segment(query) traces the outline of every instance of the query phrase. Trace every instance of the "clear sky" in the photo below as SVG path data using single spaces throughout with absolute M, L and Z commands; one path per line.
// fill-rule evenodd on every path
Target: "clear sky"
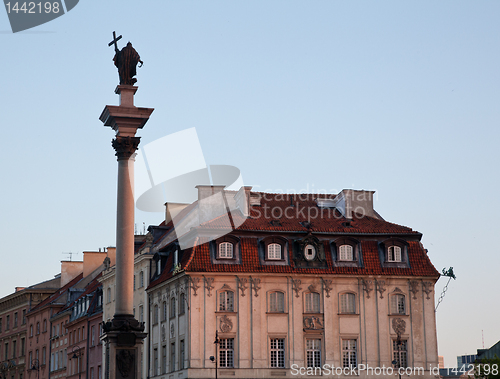
M 411 227 L 423 233 L 423 242 L 436 269 L 453 266 L 457 275 L 437 312 L 439 351 L 448 367 L 455 365 L 457 355 L 474 354 L 484 341 L 486 348 L 500 340 L 498 285 L 499 248 L 494 237 L 499 229 L 500 85 L 500 2 L 496 1 L 172 1 L 82 1 L 66 15 L 25 32 L 11 33 L 6 11 L 0 11 L 2 141 L 0 215 L 2 266 L 0 297 L 11 293 L 15 286 L 26 286 L 52 277 L 60 271 L 60 260 L 68 258 L 67 252 L 77 253 L 80 260 L 84 251 L 115 244 L 116 190 L 116 162 L 110 142 L 114 133 L 97 119 L 105 105 L 119 103 L 114 91 L 119 78 L 112 61 L 113 49 L 107 46 L 114 30 L 123 35 L 120 46 L 131 40 L 145 63 L 138 71 L 136 105 L 156 108 L 148 124 L 140 133 L 143 145 L 181 129 L 196 128 L 207 164 L 229 164 L 240 168 L 245 184 L 263 191 L 339 191 L 344 188 L 376 190 L 375 208 L 386 220 Z M 136 212 L 136 223 L 158 224 L 164 215 Z M 447 281 L 443 277 L 435 287 L 438 296 Z

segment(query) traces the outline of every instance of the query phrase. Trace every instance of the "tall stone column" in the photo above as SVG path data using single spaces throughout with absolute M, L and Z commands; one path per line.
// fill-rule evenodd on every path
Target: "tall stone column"
M 105 126 L 110 126 L 117 133 L 111 144 L 116 152 L 118 163 L 116 245 L 115 283 L 116 287 L 115 304 L 115 314 L 111 322 L 107 322 L 104 326 L 104 334 L 106 361 L 106 379 L 133 379 L 141 377 L 140 348 L 142 341 L 146 336 L 143 323 L 139 323 L 133 316 L 133 286 L 134 264 L 134 211 L 135 207 L 134 196 L 134 157 L 141 138 L 135 136 L 137 130 L 145 125 L 154 109 L 150 108 L 139 108 L 134 106 L 134 97 L 137 87 L 129 85 L 118 85 L 115 91 L 120 97 L 120 106 L 114 106 L 106 105 L 100 117 Z

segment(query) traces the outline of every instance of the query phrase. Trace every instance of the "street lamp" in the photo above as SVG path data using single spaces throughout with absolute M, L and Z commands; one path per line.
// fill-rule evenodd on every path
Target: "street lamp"
M 74 346 L 72 349 L 72 354 L 73 352 L 72 359 L 77 359 L 77 365 L 78 369 L 79 379 L 81 379 L 81 373 L 80 362 L 80 358 L 82 355 L 82 351 L 79 346 Z
M 30 366 L 31 370 L 36 370 L 37 374 L 36 378 L 38 379 L 39 378 L 39 374 L 40 366 L 39 361 L 38 359 L 34 359 L 33 361 L 32 359 Z
M 219 378 L 218 377 L 218 346 L 220 342 L 219 338 L 218 337 L 218 333 L 216 330 L 216 335 L 214 343 L 216 346 L 215 356 L 210 356 L 210 360 L 213 362 L 215 362 L 215 379 Z

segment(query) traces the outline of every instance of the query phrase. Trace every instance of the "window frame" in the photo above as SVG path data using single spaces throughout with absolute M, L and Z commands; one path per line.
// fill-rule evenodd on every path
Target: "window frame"
M 342 367 L 345 368 L 357 367 L 357 356 L 358 358 L 357 351 L 358 343 L 356 338 L 343 338 L 341 344 L 341 351 Z M 354 347 L 350 346 L 353 341 L 354 343 Z M 351 361 L 354 360 L 354 362 Z
M 396 245 L 391 245 L 387 247 L 387 262 L 394 263 L 399 263 L 403 262 L 402 259 L 402 249 L 400 246 Z
M 217 258 L 220 259 L 234 259 L 234 244 L 231 242 L 227 241 L 223 241 L 217 244 Z M 230 256 L 228 256 L 228 251 L 227 251 L 230 246 Z M 222 253 L 221 248 L 224 247 L 224 256 Z
M 283 337 L 269 337 L 269 357 L 270 361 L 269 364 L 270 368 L 286 368 L 286 339 Z M 273 345 L 274 342 L 274 347 Z
M 339 255 L 338 260 L 342 262 L 351 262 L 355 260 L 354 257 L 354 249 L 352 245 L 348 244 L 343 244 L 339 246 Z M 349 248 L 350 251 L 344 251 L 343 253 L 343 248 Z M 347 256 L 343 257 L 343 255 L 346 255 L 347 253 Z
M 219 312 L 235 312 L 235 305 L 234 301 L 235 297 L 234 291 L 230 289 L 224 289 L 220 291 L 218 291 L 218 308 L 217 308 Z M 224 296 L 224 299 L 222 299 L 222 296 Z
M 398 363 L 398 368 L 400 367 L 407 368 L 408 366 L 408 340 L 406 339 L 401 339 L 400 342 L 400 346 L 404 346 L 404 349 L 397 349 L 397 339 L 392 339 L 392 359 Z M 403 360 L 403 365 L 402 363 Z
M 277 242 L 273 242 L 266 245 L 266 259 L 269 260 L 282 260 L 283 258 L 283 246 Z M 275 250 L 277 246 L 279 249 L 278 253 Z M 271 247 L 275 251 L 270 251 L 272 250 Z M 277 255 L 277 256 L 274 255 L 278 254 Z
M 307 261 L 312 261 L 316 258 L 317 254 L 317 250 L 315 246 L 309 243 L 304 246 L 304 249 L 303 253 L 304 257 Z M 310 251 L 312 252 L 310 256 L 308 253 Z
M 356 293 L 350 292 L 341 292 L 343 293 L 339 293 L 339 314 L 357 314 L 357 306 L 356 302 L 357 298 Z
M 392 315 L 407 315 L 406 296 L 406 295 L 402 293 L 396 292 L 389 295 L 390 301 L 389 300 L 390 313 Z M 402 305 L 403 309 L 401 311 L 401 304 L 398 300 L 403 300 Z
M 304 293 L 304 313 L 310 313 L 314 314 L 321 313 L 321 297 L 320 293 L 312 291 L 309 291 Z M 315 306 L 315 299 L 317 299 L 317 309 Z M 308 300 L 308 297 L 310 297 L 310 300 Z
M 321 367 L 322 355 L 322 340 L 320 337 L 312 336 L 305 339 L 305 362 L 307 368 L 312 367 L 312 368 Z M 313 365 L 309 365 L 309 359 L 311 355 Z M 310 340 L 313 344 L 313 346 L 309 347 Z M 319 352 L 319 358 L 316 355 L 317 352 Z M 317 347 L 315 342 L 319 342 Z M 319 359 L 319 362 L 315 362 L 318 360 Z
M 219 353 L 217 358 L 219 359 L 218 363 L 220 368 L 234 368 L 235 346 L 235 339 L 231 337 L 226 338 L 220 338 L 218 347 Z M 224 362 L 222 361 L 224 357 Z
M 268 312 L 271 313 L 285 313 L 285 294 L 284 292 L 279 290 L 274 290 L 276 291 L 269 291 L 268 294 Z M 273 297 L 275 297 L 275 299 L 273 302 Z M 281 299 L 281 303 L 280 305 L 280 301 Z

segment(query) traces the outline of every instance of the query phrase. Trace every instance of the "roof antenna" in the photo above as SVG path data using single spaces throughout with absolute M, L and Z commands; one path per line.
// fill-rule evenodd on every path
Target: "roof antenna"
M 484 349 L 485 348 L 484 341 L 484 330 L 482 330 L 482 348 Z
M 66 252 L 62 252 L 62 254 L 68 254 L 69 256 L 69 260 L 71 263 L 72 259 L 72 255 L 75 254 L 75 255 L 79 253 Z
M 134 235 L 137 235 L 137 223 L 135 223 L 134 226 Z
M 141 234 L 145 235 L 146 233 L 145 234 L 146 229 L 145 222 L 143 222 L 143 233 Z

